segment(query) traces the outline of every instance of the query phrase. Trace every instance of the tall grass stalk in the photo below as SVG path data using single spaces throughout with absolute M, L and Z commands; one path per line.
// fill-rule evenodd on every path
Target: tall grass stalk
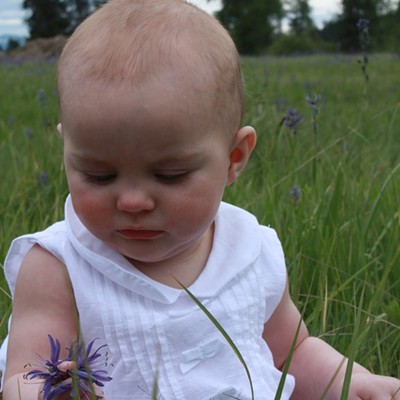
M 352 374 L 353 367 L 357 350 L 357 344 L 359 337 L 359 333 L 361 325 L 362 308 L 363 304 L 364 294 L 364 288 L 361 294 L 361 296 L 359 305 L 355 316 L 354 331 L 353 333 L 349 351 L 348 352 L 348 359 L 346 368 L 344 381 L 341 395 L 340 400 L 347 400 L 349 395 L 350 385 Z
M 279 382 L 276 394 L 274 400 L 280 400 L 283 393 L 283 392 L 286 379 L 289 372 L 289 369 L 293 354 L 295 350 L 297 342 L 297 340 L 303 320 L 301 317 L 300 319 L 295 332 L 294 338 L 290 347 L 290 348 L 286 362 L 283 368 L 281 378 Z
M 184 286 L 178 279 L 177 282 L 182 288 L 210 320 L 218 331 L 219 331 L 231 348 L 240 362 L 242 364 L 248 379 L 251 393 L 251 399 L 253 400 L 255 399 L 254 394 L 254 390 L 251 375 L 247 365 L 242 355 L 236 345 L 233 341 L 229 335 L 218 321 L 200 301 L 191 293 L 189 289 Z

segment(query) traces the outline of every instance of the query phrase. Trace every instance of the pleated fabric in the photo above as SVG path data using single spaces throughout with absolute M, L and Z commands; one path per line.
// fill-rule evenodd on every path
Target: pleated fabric
M 124 258 L 95 237 L 84 227 L 74 211 L 71 200 L 68 196 L 65 207 L 65 219 L 38 233 L 21 236 L 13 241 L 5 263 L 5 274 L 12 293 L 22 260 L 33 245 L 38 244 L 65 263 L 71 281 L 79 314 L 82 337 L 87 342 L 98 337 L 97 344 L 108 345 L 108 370 L 113 379 L 104 389 L 106 400 L 151 400 L 155 379 L 158 386 L 158 398 L 168 400 L 251 399 L 250 384 L 244 368 L 229 344 L 206 315 L 183 290 L 172 288 L 150 279 Z M 216 219 L 213 247 L 204 270 L 189 289 L 222 325 L 240 351 L 250 371 L 256 400 L 272 400 L 282 374 L 274 366 L 271 352 L 261 336 L 265 322 L 269 319 L 282 297 L 286 282 L 286 269 L 281 245 L 274 230 L 259 224 L 253 215 L 232 205 L 221 203 Z M 287 376 L 282 399 L 289 399 L 294 387 L 294 377 Z M 3 361 L 6 350 L 2 347 Z

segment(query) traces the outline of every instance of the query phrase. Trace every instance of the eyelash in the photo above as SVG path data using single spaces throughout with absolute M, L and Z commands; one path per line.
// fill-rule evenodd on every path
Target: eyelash
M 186 178 L 188 173 L 186 172 L 182 173 L 176 174 L 164 174 L 166 175 L 161 174 L 157 174 L 155 175 L 158 180 L 166 184 L 171 184 L 178 183 L 182 181 Z
M 100 185 L 105 185 L 107 184 L 115 178 L 115 175 L 91 175 L 87 174 L 86 176 L 86 180 L 93 183 Z
M 186 178 L 188 173 L 184 172 L 185 173 L 173 174 L 155 174 L 156 179 L 165 184 L 171 184 L 178 183 L 182 181 Z M 109 183 L 117 176 L 113 175 L 91 175 L 87 174 L 85 179 L 89 182 L 94 183 L 98 185 L 105 185 Z

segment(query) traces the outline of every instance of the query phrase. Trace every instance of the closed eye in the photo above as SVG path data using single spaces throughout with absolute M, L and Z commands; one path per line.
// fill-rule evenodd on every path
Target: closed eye
M 107 175 L 97 175 L 87 174 L 86 176 L 86 180 L 93 183 L 101 185 L 105 185 L 105 184 L 109 183 L 115 179 L 116 175 L 111 175 L 113 174 Z
M 176 183 L 180 182 L 186 178 L 188 174 L 187 172 L 183 172 L 185 173 L 167 174 L 155 174 L 155 177 L 160 181 L 164 183 Z

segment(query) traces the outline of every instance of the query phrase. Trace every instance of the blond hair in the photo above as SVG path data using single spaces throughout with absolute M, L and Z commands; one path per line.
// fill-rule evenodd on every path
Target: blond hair
M 216 19 L 194 6 L 182 0 L 111 0 L 82 23 L 68 40 L 60 58 L 58 68 L 58 87 L 62 114 L 63 97 L 74 94 L 68 92 L 69 83 L 75 79 L 95 79 L 105 84 L 125 84 L 138 85 L 163 70 L 179 66 L 192 81 L 192 87 L 208 94 L 219 120 L 225 124 L 229 130 L 237 130 L 242 122 L 243 104 L 243 85 L 238 55 L 235 45 L 227 32 Z

